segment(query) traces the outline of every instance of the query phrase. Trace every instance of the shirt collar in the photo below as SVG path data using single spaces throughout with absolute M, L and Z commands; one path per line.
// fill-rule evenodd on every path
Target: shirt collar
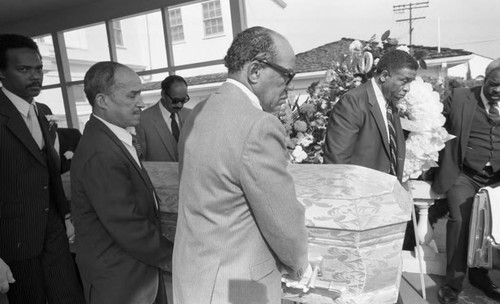
M 135 128 L 133 127 L 122 128 L 106 121 L 100 117 L 94 114 L 91 114 L 105 124 L 121 141 L 133 147 L 132 142 L 132 134 L 136 135 L 135 134 Z
M 381 109 L 385 109 L 386 108 L 388 103 L 385 98 L 381 90 L 376 82 L 376 80 L 374 76 L 371 80 L 374 88 L 375 98 L 376 96 L 377 101 L 381 107 Z
M 258 97 L 252 92 L 244 85 L 240 82 L 231 78 L 227 78 L 226 83 L 230 83 L 236 86 L 241 89 L 250 100 L 253 106 L 258 109 L 261 110 L 263 110 L 260 104 Z
M 4 87 L 0 88 L 3 92 L 11 101 L 17 109 L 24 117 L 28 116 L 29 109 L 30 107 L 30 103 L 20 97 L 9 91 Z M 36 104 L 34 104 L 35 106 L 35 110 L 36 108 Z M 34 101 L 35 100 L 31 101 L 34 102 Z

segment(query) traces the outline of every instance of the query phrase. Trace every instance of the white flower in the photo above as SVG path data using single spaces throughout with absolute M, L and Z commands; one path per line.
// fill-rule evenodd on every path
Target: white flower
M 67 160 L 71 160 L 74 154 L 74 152 L 72 151 L 67 151 L 63 154 L 64 156 Z
M 52 115 L 45 115 L 45 117 L 49 124 L 49 130 L 55 125 L 58 123 L 58 120 L 56 116 Z
M 443 106 L 439 98 L 439 94 L 433 90 L 431 85 L 424 82 L 419 76 L 410 85 L 410 90 L 400 102 L 398 109 L 404 109 L 408 119 L 402 119 L 402 125 L 404 129 L 411 132 L 406 141 L 406 154 L 403 181 L 409 178 L 417 178 L 422 172 L 431 168 L 437 166 L 438 152 L 445 147 L 445 142 L 453 138 L 443 127 L 446 120 L 442 114 Z
M 303 147 L 308 147 L 314 141 L 314 137 L 311 134 L 299 132 L 297 136 L 297 144 L 302 146 Z
M 307 158 L 307 153 L 303 150 L 302 146 L 298 145 L 297 145 L 292 153 L 293 158 L 296 163 L 301 163 L 303 160 Z
M 400 45 L 395 49 L 399 50 L 409 53 L 410 53 L 410 50 L 408 46 L 406 45 Z

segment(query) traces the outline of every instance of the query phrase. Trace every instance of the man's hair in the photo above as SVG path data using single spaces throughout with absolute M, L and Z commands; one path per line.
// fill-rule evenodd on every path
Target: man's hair
M 377 64 L 376 70 L 376 74 L 379 74 L 386 70 L 389 72 L 394 72 L 406 68 L 413 70 L 418 70 L 418 62 L 408 53 L 404 51 L 400 50 L 393 50 L 384 54 Z
M 96 97 L 99 93 L 109 94 L 109 89 L 114 85 L 115 81 L 114 77 L 116 72 L 120 68 L 126 68 L 126 66 L 122 64 L 116 62 L 108 61 L 99 62 L 91 66 L 89 70 L 86 73 L 84 79 L 84 91 L 89 102 L 91 106 L 94 106 L 94 102 Z
M 41 57 L 39 49 L 36 43 L 29 37 L 24 36 L 16 34 L 0 34 L 0 69 L 5 69 L 7 64 L 7 50 L 12 49 L 28 48 L 33 50 Z
M 489 77 L 494 70 L 500 69 L 500 58 L 498 58 L 490 63 L 487 67 L 485 71 L 485 79 Z
M 182 77 L 178 75 L 171 75 L 167 77 L 161 82 L 161 88 L 163 92 L 168 92 L 173 84 L 179 82 L 184 83 L 187 87 L 187 83 L 186 80 Z
M 228 69 L 229 74 L 242 70 L 245 64 L 253 60 L 266 60 L 273 62 L 277 56 L 277 52 L 274 41 L 273 36 L 281 36 L 277 33 L 264 27 L 256 26 L 247 29 L 237 35 L 230 46 L 224 59 L 225 65 Z

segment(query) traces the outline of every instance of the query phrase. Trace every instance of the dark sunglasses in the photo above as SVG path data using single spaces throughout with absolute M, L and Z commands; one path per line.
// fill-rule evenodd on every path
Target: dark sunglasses
M 190 99 L 189 95 L 185 95 L 187 96 L 183 98 L 174 98 L 170 96 L 167 92 L 164 93 L 171 99 L 173 104 L 182 103 L 187 103 Z
M 276 71 L 283 75 L 287 80 L 286 81 L 286 85 L 289 85 L 293 78 L 295 77 L 296 73 L 293 71 L 283 67 L 277 64 L 269 62 L 266 60 L 257 60 L 257 61 L 266 65 L 272 68 Z

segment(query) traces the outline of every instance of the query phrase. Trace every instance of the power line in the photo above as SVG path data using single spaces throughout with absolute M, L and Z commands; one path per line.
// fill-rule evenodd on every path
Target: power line
M 426 2 L 422 2 L 405 4 L 401 5 L 394 5 L 393 8 L 393 12 L 396 13 L 402 13 L 406 11 L 409 11 L 409 18 L 396 20 L 396 22 L 403 22 L 408 21 L 409 23 L 409 45 L 412 45 L 412 33 L 413 29 L 412 24 L 414 20 L 425 19 L 425 17 L 413 17 L 411 12 L 415 9 L 419 9 L 428 7 L 429 2 L 428 1 Z

